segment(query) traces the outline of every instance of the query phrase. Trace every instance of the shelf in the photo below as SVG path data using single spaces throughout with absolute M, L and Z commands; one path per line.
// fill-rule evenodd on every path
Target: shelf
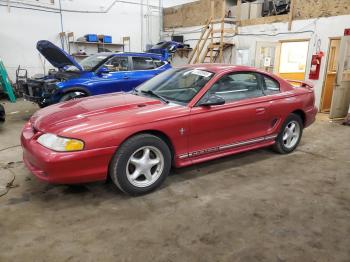
M 111 46 L 122 47 L 125 45 L 118 43 L 109 43 L 93 42 L 77 41 L 72 41 L 68 43 L 71 44 L 84 45 L 88 45 L 105 46 Z

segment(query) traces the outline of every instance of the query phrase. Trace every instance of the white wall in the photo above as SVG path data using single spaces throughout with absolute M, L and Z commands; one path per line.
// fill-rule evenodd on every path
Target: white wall
M 123 36 L 131 36 L 131 51 L 142 51 L 147 43 L 154 44 L 158 42 L 160 37 L 160 33 L 159 0 L 127 0 L 123 1 L 105 0 L 93 1 L 95 0 L 61 0 L 63 10 L 93 12 L 95 13 L 62 12 L 63 20 L 63 28 L 65 32 L 74 32 L 76 37 L 82 36 L 88 33 L 94 33 L 110 35 L 113 37 L 113 42 L 121 43 Z M 44 59 L 40 57 L 35 47 L 38 40 L 45 39 L 51 41 L 59 46 L 61 45 L 60 39 L 58 35 L 61 30 L 61 22 L 59 13 L 51 13 L 40 11 L 22 9 L 11 7 L 9 11 L 6 6 L 0 6 L 0 59 L 2 59 L 9 73 L 11 79 L 15 81 L 15 71 L 19 64 L 20 66 L 29 69 L 29 75 L 44 72 Z M 57 12 L 59 1 L 55 1 L 55 5 L 47 4 L 43 6 L 55 9 L 51 12 Z M 16 4 L 16 0 L 11 0 L 11 5 L 29 8 L 33 8 L 31 6 Z M 143 29 L 141 33 L 141 1 L 143 4 Z M 40 6 L 40 2 L 27 0 L 22 2 L 28 3 Z M 0 5 L 6 5 L 8 1 L 0 0 Z M 45 66 L 46 70 L 51 66 L 46 62 Z M 107 10 L 114 2 L 114 4 L 108 12 Z
M 163 7 L 165 8 L 174 6 L 179 5 L 180 5 L 193 2 L 198 1 L 200 0 L 162 0 L 163 2 Z
M 319 49 L 324 52 L 325 56 L 322 61 L 321 67 L 320 80 L 312 80 L 315 86 L 316 103 L 319 107 L 326 67 L 326 60 L 329 44 L 329 37 L 341 37 L 344 33 L 344 29 L 350 27 L 350 15 L 344 15 L 346 16 L 341 16 L 304 20 L 293 21 L 292 29 L 289 33 L 287 23 L 279 23 L 241 27 L 239 29 L 239 35 L 234 37 L 226 38 L 226 41 L 231 41 L 235 43 L 234 53 L 236 49 L 250 49 L 250 65 L 255 66 L 255 60 L 256 43 L 265 41 L 268 42 L 277 42 L 281 40 L 294 39 L 310 39 L 309 51 L 308 55 L 306 71 L 306 80 L 308 80 L 308 74 L 310 69 L 311 57 L 316 51 L 316 43 L 320 40 L 321 44 Z M 180 28 L 170 32 L 163 32 L 165 38 L 169 38 L 171 34 L 183 34 L 186 43 L 187 43 L 194 47 L 200 35 L 199 29 L 202 27 L 192 27 L 188 28 Z M 230 62 L 229 56 L 229 52 L 224 59 L 225 63 Z M 185 59 L 177 59 L 176 63 L 181 64 L 185 62 Z M 235 63 L 234 56 L 230 63 Z

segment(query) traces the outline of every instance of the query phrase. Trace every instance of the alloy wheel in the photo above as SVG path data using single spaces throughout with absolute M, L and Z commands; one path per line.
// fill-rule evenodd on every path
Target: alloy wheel
M 284 146 L 288 149 L 290 149 L 294 147 L 298 142 L 300 136 L 301 130 L 300 124 L 296 121 L 293 120 L 287 124 L 283 133 L 283 138 L 282 136 Z
M 126 168 L 126 172 L 129 182 L 133 185 L 137 187 L 147 187 L 155 183 L 158 179 L 162 173 L 164 168 L 164 159 L 163 155 L 160 150 L 155 147 L 151 146 L 145 146 L 136 150 L 130 157 L 127 163 Z

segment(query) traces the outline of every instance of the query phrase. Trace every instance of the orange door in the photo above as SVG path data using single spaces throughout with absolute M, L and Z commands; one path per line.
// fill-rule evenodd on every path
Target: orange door
M 333 92 L 336 82 L 336 73 L 338 60 L 340 43 L 340 39 L 332 39 L 330 43 L 329 53 L 328 58 L 327 70 L 326 77 L 324 82 L 323 91 L 322 95 L 321 112 L 329 112 L 331 107 Z

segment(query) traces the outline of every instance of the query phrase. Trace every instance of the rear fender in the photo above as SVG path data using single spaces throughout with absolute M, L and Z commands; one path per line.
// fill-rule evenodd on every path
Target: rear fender
M 295 87 L 308 88 L 306 89 L 313 90 L 314 88 L 314 84 L 312 82 L 308 81 L 292 80 L 285 80 L 291 84 Z

